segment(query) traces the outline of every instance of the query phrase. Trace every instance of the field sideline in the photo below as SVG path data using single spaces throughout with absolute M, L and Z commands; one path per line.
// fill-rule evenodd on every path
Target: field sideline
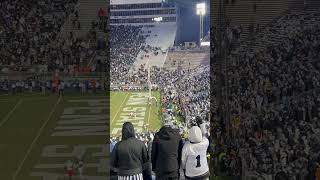
M 112 135 L 120 135 L 122 126 L 123 123 L 129 121 L 133 123 L 136 132 L 140 132 L 145 131 L 144 125 L 149 124 L 149 130 L 154 131 L 159 130 L 161 126 L 160 121 L 160 108 L 161 110 L 160 93 L 157 91 L 153 91 L 152 96 L 156 97 L 157 103 L 153 102 L 151 106 L 148 103 L 148 99 L 149 95 L 147 91 L 112 91 L 110 97 L 110 131 Z M 129 114 L 136 111 L 136 116 L 132 118 Z
M 106 178 L 109 173 L 107 170 L 108 162 L 107 157 L 109 153 L 108 146 L 103 143 L 107 141 L 106 115 L 107 109 L 107 95 L 74 95 L 59 97 L 56 95 L 26 95 L 22 96 L 16 95 L 0 95 L 0 180 L 63 180 L 65 176 L 64 165 L 67 160 L 75 161 L 82 158 L 84 162 L 84 179 L 101 180 Z M 79 178 L 76 171 L 76 179 Z

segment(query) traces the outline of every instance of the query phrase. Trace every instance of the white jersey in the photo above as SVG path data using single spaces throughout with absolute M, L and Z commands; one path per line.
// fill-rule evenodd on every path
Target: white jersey
M 207 149 L 209 145 L 209 140 L 205 137 L 204 136 L 202 142 L 194 144 L 187 141 L 183 148 L 182 153 L 182 168 L 186 170 L 185 175 L 189 177 L 194 177 L 203 175 L 209 171 L 209 169 L 207 159 Z
M 207 150 L 209 145 L 209 141 L 207 137 L 203 136 L 201 136 L 201 132 L 200 131 L 200 136 L 196 138 L 200 138 L 198 142 L 196 143 L 186 142 L 182 150 L 182 168 L 185 169 L 185 175 L 189 177 L 195 177 L 205 175 L 209 170 L 207 159 Z

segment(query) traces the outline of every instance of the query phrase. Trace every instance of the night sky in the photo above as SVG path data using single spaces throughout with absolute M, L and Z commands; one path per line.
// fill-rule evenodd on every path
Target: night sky
M 203 1 L 198 0 L 176 0 L 176 4 L 177 6 L 180 10 L 180 30 L 181 35 L 180 38 L 180 43 L 183 42 L 193 41 L 198 42 L 199 40 L 200 17 L 196 15 L 196 3 L 202 2 L 204 1 L 206 4 L 206 15 L 204 18 L 204 36 L 206 36 L 210 28 L 210 0 L 202 0 Z

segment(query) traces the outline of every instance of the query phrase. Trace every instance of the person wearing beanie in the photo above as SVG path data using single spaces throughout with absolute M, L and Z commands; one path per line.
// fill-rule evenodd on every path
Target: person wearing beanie
M 122 140 L 115 145 L 111 154 L 111 161 L 110 159 L 111 170 L 116 172 L 118 179 L 134 179 L 138 180 L 147 179 L 151 179 L 151 173 L 148 167 L 150 162 L 148 153 L 145 144 L 141 141 L 136 138 L 134 129 L 133 124 L 129 122 L 124 122 L 122 129 Z
M 182 145 L 183 146 L 181 137 L 178 129 L 174 129 L 172 126 L 172 120 L 169 116 L 165 116 L 163 127 L 155 134 L 154 139 L 152 145 L 152 151 L 151 155 L 152 169 L 155 172 L 157 180 L 178 180 L 180 175 L 179 173 L 181 158 Z
M 185 178 L 188 180 L 208 180 L 209 178 L 209 169 L 207 159 L 207 150 L 209 145 L 209 141 L 207 137 L 207 134 L 205 125 L 202 121 L 200 117 L 196 117 L 196 122 L 198 126 L 193 126 L 189 131 L 188 142 L 185 143 L 182 150 L 182 158 L 181 162 L 182 170 L 183 168 L 185 174 Z
M 289 180 L 289 179 L 286 174 L 285 172 L 281 171 L 282 172 L 278 172 L 275 177 L 275 180 Z

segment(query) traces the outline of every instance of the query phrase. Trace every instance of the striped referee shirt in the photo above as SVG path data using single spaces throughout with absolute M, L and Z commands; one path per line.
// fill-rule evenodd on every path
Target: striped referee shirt
M 138 174 L 129 176 L 118 176 L 118 180 L 143 180 L 143 176 L 142 173 Z

